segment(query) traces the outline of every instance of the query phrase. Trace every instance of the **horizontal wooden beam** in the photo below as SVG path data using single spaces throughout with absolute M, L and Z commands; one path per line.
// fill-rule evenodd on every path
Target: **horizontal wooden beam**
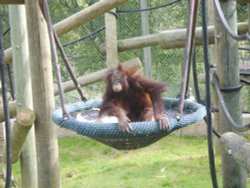
M 234 0 L 238 2 L 236 3 L 247 4 L 245 3 L 250 3 L 250 0 Z
M 122 4 L 126 2 L 128 0 L 102 0 L 92 5 L 73 15 L 59 22 L 54 25 L 54 29 L 58 35 L 59 36 L 60 36 L 89 21 L 101 15 L 102 15 L 112 9 L 117 7 Z
M 24 4 L 24 0 L 0 0 L 0 4 Z
M 156 34 L 151 34 L 149 35 L 136 37 L 128 39 L 120 40 L 118 42 L 118 51 L 121 52 L 127 51 L 140 48 L 159 45 L 163 48 L 165 49 L 178 48 L 183 48 L 185 43 L 186 29 L 177 29 L 175 30 L 163 31 L 163 32 Z M 9 49 L 5 50 L 4 59 L 6 64 L 7 63 L 11 63 L 12 59 L 12 51 L 10 47 Z M 238 26 L 238 33 L 240 34 L 244 33 L 248 31 L 248 23 L 239 23 Z M 214 33 L 214 27 L 209 25 L 208 29 L 209 35 L 209 40 L 210 44 L 214 44 L 214 36 L 213 31 Z M 196 45 L 200 45 L 202 44 L 201 37 L 201 28 L 197 28 L 196 31 L 197 32 L 196 39 Z M 106 54 L 105 44 L 99 45 L 99 49 L 102 54 Z M 175 39 L 177 40 L 173 40 L 173 38 Z
M 227 132 L 222 135 L 220 140 L 222 145 L 227 152 L 228 155 L 232 156 L 234 160 L 249 172 L 250 172 L 250 162 L 249 158 L 250 154 L 250 145 L 248 141 L 244 138 L 232 132 Z
M 5 50 L 4 53 L 4 61 L 7 65 L 8 64 L 12 63 L 12 48 L 9 48 Z
M 181 29 L 168 30 L 155 34 L 153 34 L 142 36 L 132 38 L 121 40 L 118 41 L 118 52 L 122 52 L 130 50 L 142 48 L 146 47 L 159 45 L 161 48 L 165 49 L 182 48 L 185 46 L 186 38 L 186 34 L 187 30 L 185 28 Z M 196 28 L 195 39 L 196 45 L 201 45 L 202 43 L 202 30 L 201 26 Z M 210 26 L 209 25 L 208 30 L 209 43 L 212 44 L 214 43 L 214 26 Z M 238 26 L 238 31 L 240 34 L 244 33 L 248 31 L 248 24 L 246 23 L 239 23 Z M 99 47 L 100 53 L 105 54 L 106 53 L 105 44 L 101 44 Z
M 8 105 L 9 105 L 9 110 L 10 116 L 11 118 L 16 116 L 16 102 L 14 101 L 10 101 Z M 0 107 L 0 122 L 3 122 L 5 118 L 4 115 L 4 111 L 3 104 L 1 104 Z
M 12 141 L 11 145 L 12 155 L 12 163 L 14 163 L 18 161 L 20 155 L 25 141 L 30 129 L 32 126 L 35 120 L 35 112 L 27 108 L 20 108 L 17 112 L 16 120 L 14 123 L 12 127 L 12 132 L 11 137 Z M 5 156 L 4 159 L 6 158 Z
M 86 85 L 91 84 L 105 78 L 105 77 L 110 69 L 108 68 L 106 68 L 89 74 L 87 75 L 81 76 L 77 78 L 78 82 L 79 82 L 80 86 L 82 86 Z M 141 66 L 141 62 L 139 58 L 135 58 L 135 59 L 130 60 L 123 63 L 124 67 L 133 68 L 139 69 Z M 63 83 L 63 86 L 64 92 L 68 92 L 73 90 L 75 89 L 75 85 L 74 85 L 73 81 L 70 80 Z M 55 85 L 54 89 L 55 95 L 58 95 L 58 89 Z

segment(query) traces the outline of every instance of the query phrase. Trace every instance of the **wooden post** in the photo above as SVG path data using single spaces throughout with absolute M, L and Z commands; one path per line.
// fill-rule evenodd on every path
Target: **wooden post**
M 26 9 L 28 30 L 29 42 L 30 59 L 31 71 L 32 85 L 33 101 L 34 110 L 36 114 L 35 128 L 36 138 L 37 157 L 38 169 L 38 187 L 43 188 L 57 188 L 61 187 L 60 183 L 59 166 L 58 145 L 56 127 L 53 123 L 51 119 L 51 115 L 55 108 L 54 90 L 53 85 L 52 67 L 51 58 L 50 45 L 47 26 L 46 22 L 42 14 L 40 9 L 38 0 L 26 0 Z
M 216 20 L 215 23 L 215 45 L 217 53 L 218 73 L 219 83 L 221 88 L 228 88 L 232 87 L 239 86 L 239 73 L 238 50 L 238 42 L 230 37 L 227 33 L 219 19 L 219 15 L 215 15 Z M 246 188 L 246 171 L 239 166 L 232 158 L 227 151 L 222 150 L 222 159 L 223 181 L 223 187 L 228 188 Z M 238 124 L 242 124 L 240 101 L 240 91 L 233 91 L 222 93 L 227 107 L 232 117 Z M 236 2 L 229 0 L 221 0 L 220 3 L 225 16 L 232 29 L 237 33 L 236 3 Z M 219 107 L 219 117 L 220 131 L 221 133 L 234 131 L 230 123 L 225 116 L 220 105 Z
M 143 59 L 145 70 L 145 76 L 149 78 L 152 78 L 152 62 L 151 51 L 151 47 L 147 47 L 143 48 Z M 141 12 L 141 25 L 143 37 L 144 36 L 149 34 L 149 29 L 148 12 L 143 12 L 145 11 Z M 147 0 L 140 0 L 141 9 L 143 9 L 148 8 L 147 3 L 148 5 Z
M 105 25 L 106 43 L 106 54 L 107 62 L 106 60 L 107 67 L 112 68 L 116 67 L 117 66 L 119 62 L 118 57 L 117 36 L 117 27 L 116 20 L 115 9 L 113 9 L 113 10 L 105 14 Z
M 210 25 L 214 25 L 214 13 L 214 1 L 212 0 L 213 1 L 208 1 L 208 24 Z M 210 61 L 212 65 L 216 65 L 217 63 L 217 53 L 213 44 L 211 44 L 209 48 L 210 50 L 210 56 L 211 61 Z M 218 131 L 219 124 L 218 120 L 219 118 L 218 114 L 219 115 L 217 111 L 213 112 L 213 125 Z M 215 92 L 213 88 L 212 89 L 212 99 L 213 107 L 216 109 L 218 109 L 218 99 Z M 216 137 L 214 138 L 215 148 L 215 153 L 216 155 L 220 155 L 220 140 Z
M 26 14 L 24 5 L 9 5 L 10 23 L 10 27 L 16 29 L 11 29 L 11 38 L 13 58 L 13 65 L 14 79 L 16 98 L 16 106 L 18 112 L 21 109 L 33 109 L 32 93 L 31 88 L 31 78 L 29 61 L 29 57 L 28 38 L 27 33 Z M 13 157 L 13 161 L 17 160 L 20 151 L 17 151 L 23 148 L 20 162 L 22 175 L 22 187 L 32 188 L 36 188 L 38 186 L 37 181 L 37 164 L 36 155 L 35 138 L 34 127 L 30 128 L 34 120 L 32 112 L 26 111 L 31 115 L 29 119 L 28 125 L 21 126 L 21 122 L 18 123 L 18 118 L 16 124 L 13 128 L 13 140 L 12 149 L 14 149 Z M 25 140 L 25 143 L 23 147 L 21 145 Z M 28 135 L 26 139 L 27 133 Z
M 250 3 L 249 1 L 247 5 L 248 9 L 248 26 L 249 24 L 248 32 L 250 32 Z M 244 88 L 247 90 L 247 94 L 248 93 L 246 98 L 247 98 L 249 106 L 250 104 L 250 87 L 246 87 L 248 88 Z M 248 69 L 250 72 L 250 68 L 248 65 Z M 250 110 L 250 108 L 247 109 Z M 249 78 L 250 80 L 250 75 Z

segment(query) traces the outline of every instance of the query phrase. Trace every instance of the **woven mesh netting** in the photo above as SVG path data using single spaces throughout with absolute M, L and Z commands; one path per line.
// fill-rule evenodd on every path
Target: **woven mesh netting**
M 123 149 L 136 149 L 144 147 L 149 145 L 155 142 L 174 131 L 178 129 L 189 125 L 193 123 L 203 119 L 206 114 L 205 107 L 195 102 L 185 101 L 184 105 L 183 114 L 179 120 L 175 118 L 178 107 L 178 99 L 164 99 L 165 105 L 165 113 L 167 114 L 169 121 L 169 129 L 165 131 L 160 130 L 158 122 L 154 121 L 136 122 L 132 122 L 130 123 L 133 129 L 130 133 L 124 133 L 119 131 L 117 127 L 117 122 L 112 120 L 114 122 L 102 122 L 96 120 L 98 117 L 98 108 L 101 104 L 101 100 L 90 100 L 86 102 L 80 102 L 71 104 L 66 107 L 67 111 L 70 115 L 70 117 L 63 117 L 62 110 L 58 109 L 53 113 L 52 118 L 55 123 L 61 127 L 75 131 L 79 134 L 87 136 L 105 144 L 114 148 L 122 150 Z

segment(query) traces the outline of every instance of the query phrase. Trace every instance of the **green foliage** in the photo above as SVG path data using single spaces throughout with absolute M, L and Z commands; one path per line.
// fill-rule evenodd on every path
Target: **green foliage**
M 187 21 L 187 17 L 183 17 L 183 15 L 188 15 L 188 9 L 186 8 L 188 1 L 182 1 L 175 4 L 174 5 L 159 9 L 156 11 L 151 11 L 150 14 L 149 19 L 150 17 L 150 23 L 151 33 L 155 33 L 170 29 L 182 28 L 186 27 Z M 165 1 L 156 1 L 154 4 L 153 2 L 151 6 L 158 6 L 163 4 L 167 2 Z
M 242 111 L 245 112 L 250 112 L 250 88 L 248 87 L 244 87 L 241 91 L 241 97 L 242 95 L 241 99 Z
M 238 22 L 247 22 L 246 12 L 248 11 L 247 4 L 237 4 L 237 11 L 238 15 L 237 16 Z

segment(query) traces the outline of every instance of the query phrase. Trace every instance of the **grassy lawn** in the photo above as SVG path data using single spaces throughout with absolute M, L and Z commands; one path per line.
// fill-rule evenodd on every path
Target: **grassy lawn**
M 73 137 L 59 138 L 60 154 L 60 167 L 62 186 L 64 188 L 156 188 L 160 187 L 173 188 L 210 188 L 212 187 L 208 162 L 207 151 L 207 142 L 205 137 L 186 137 L 168 136 L 156 143 L 145 148 L 133 151 L 118 151 L 85 137 L 77 136 Z M 216 158 L 217 171 L 219 187 L 221 187 L 221 180 L 220 159 Z M 20 171 L 16 164 L 13 171 L 18 186 L 20 184 Z
M 160 141 L 148 147 L 133 151 L 115 151 L 101 144 L 86 138 L 64 138 L 60 140 L 61 172 L 62 180 L 64 187 L 71 187 L 78 188 L 82 187 L 91 188 L 107 188 L 111 187 L 134 188 L 170 187 L 172 188 L 176 187 L 189 188 L 211 187 L 209 172 L 207 152 L 207 146 L 206 139 L 202 138 L 168 136 Z M 220 166 L 220 162 L 216 165 Z

